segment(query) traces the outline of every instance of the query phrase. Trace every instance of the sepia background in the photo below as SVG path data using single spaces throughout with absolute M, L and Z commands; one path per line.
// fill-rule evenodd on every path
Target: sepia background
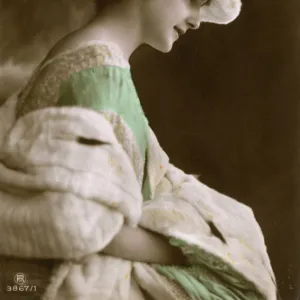
M 300 262 L 298 254 L 300 248 L 297 242 L 299 219 L 299 145 L 300 55 L 300 0 L 244 0 L 242 15 L 235 22 L 227 26 L 204 24 L 201 30 L 189 33 L 174 45 L 173 51 L 169 54 L 159 53 L 148 47 L 141 47 L 131 59 L 133 77 L 146 114 L 163 147 L 170 157 L 171 162 L 189 173 L 199 174 L 202 182 L 252 207 L 264 233 L 269 253 L 283 300 L 292 300 L 300 298 L 300 280 L 297 266 Z M 94 2 L 82 0 L 0 0 L 0 65 L 11 59 L 22 67 L 32 69 L 60 37 L 79 27 L 94 15 Z

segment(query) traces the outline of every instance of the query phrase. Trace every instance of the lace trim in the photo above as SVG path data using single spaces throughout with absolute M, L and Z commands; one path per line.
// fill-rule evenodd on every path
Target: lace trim
M 115 44 L 107 42 L 97 41 L 91 41 L 88 43 L 83 44 L 74 49 L 65 51 L 48 61 L 36 70 L 33 76 L 23 90 L 19 95 L 19 102 L 17 108 L 17 116 L 19 117 L 33 110 L 53 105 L 56 103 L 59 96 L 60 88 L 61 83 L 69 77 L 73 73 L 86 69 L 99 66 L 115 66 L 123 68 L 129 68 L 129 63 L 125 60 L 121 51 Z
M 115 134 L 120 144 L 121 144 L 128 155 L 133 165 L 134 170 L 137 176 L 140 187 L 142 184 L 144 173 L 144 167 L 145 161 L 141 154 L 140 150 L 138 146 L 135 142 L 136 140 L 134 135 L 125 122 L 120 116 L 113 112 L 107 111 L 101 111 L 101 113 L 112 126 Z
M 110 63 L 113 65 L 122 67 L 126 68 L 130 68 L 130 66 L 129 62 L 125 59 L 123 54 L 121 50 L 118 45 L 112 42 L 105 41 L 99 40 L 91 40 L 91 41 L 79 44 L 78 46 L 72 49 L 66 50 L 45 62 L 39 69 L 41 71 L 50 64 L 54 62 L 62 57 L 83 49 L 90 46 L 104 46 L 104 48 L 108 49 L 111 54 L 111 58 L 113 58 Z

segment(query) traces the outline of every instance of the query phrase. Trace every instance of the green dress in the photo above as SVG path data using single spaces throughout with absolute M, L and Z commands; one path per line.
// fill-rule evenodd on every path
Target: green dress
M 17 118 L 29 112 L 34 110 L 52 106 L 60 107 L 73 106 L 88 108 L 101 112 L 115 113 L 123 119 L 129 127 L 133 133 L 144 161 L 144 166 L 142 192 L 145 201 L 150 198 L 150 193 L 149 182 L 146 170 L 147 163 L 148 121 L 143 110 L 134 85 L 129 64 L 124 63 L 122 57 L 120 57 L 121 63 L 112 64 L 111 61 L 105 62 L 105 57 L 99 54 L 110 55 L 110 48 L 116 46 L 103 42 L 91 42 L 91 43 L 77 49 L 76 51 L 68 51 L 49 61 L 38 70 L 20 96 L 17 111 Z M 90 62 L 86 62 L 86 57 L 81 54 L 82 51 L 86 56 L 86 48 L 90 48 L 90 55 L 95 57 Z M 73 60 L 77 59 L 76 65 L 70 68 L 65 65 L 71 60 Z M 54 98 L 51 89 L 57 89 Z M 118 50 L 114 55 L 122 55 Z M 59 80 L 59 85 L 55 83 Z M 42 103 L 38 99 L 43 99 Z M 115 127 L 116 131 L 119 129 Z

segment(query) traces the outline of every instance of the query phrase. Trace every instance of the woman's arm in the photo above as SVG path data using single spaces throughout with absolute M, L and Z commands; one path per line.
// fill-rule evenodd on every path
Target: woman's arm
M 160 235 L 142 228 L 141 227 L 133 228 L 125 225 L 121 230 L 114 238 L 108 246 L 101 251 L 102 253 L 121 258 L 128 260 L 149 263 L 168 265 L 183 265 L 187 264 L 186 260 L 181 251 L 170 244 L 167 239 Z

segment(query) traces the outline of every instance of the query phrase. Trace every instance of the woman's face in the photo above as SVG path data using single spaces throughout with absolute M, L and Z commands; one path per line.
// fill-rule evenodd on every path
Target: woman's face
M 143 41 L 161 52 L 169 52 L 172 48 L 174 42 L 189 29 L 197 29 L 200 25 L 200 10 L 202 6 L 207 4 L 208 0 L 142 0 L 143 5 L 141 9 Z

